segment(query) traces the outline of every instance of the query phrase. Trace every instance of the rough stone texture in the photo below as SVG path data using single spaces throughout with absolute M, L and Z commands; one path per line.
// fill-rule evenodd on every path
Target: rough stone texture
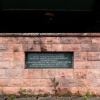
M 55 77 L 59 84 L 57 88 L 60 88 L 62 93 L 67 93 L 65 92 L 69 90 L 73 93 L 80 92 L 81 94 L 85 94 L 87 90 L 88 91 L 96 92 L 100 95 L 100 33 L 48 33 L 12 33 L 13 35 L 14 36 L 10 37 L 11 33 L 1 33 L 0 36 L 0 87 L 0 91 L 2 90 L 6 93 L 16 93 L 17 95 L 19 88 L 26 89 L 27 93 L 40 94 L 47 92 L 54 93 L 52 85 L 51 78 Z M 63 68 L 65 69 L 49 69 L 30 69 L 26 69 L 25 62 L 25 52 L 74 52 L 73 61 L 73 65 L 71 69 Z

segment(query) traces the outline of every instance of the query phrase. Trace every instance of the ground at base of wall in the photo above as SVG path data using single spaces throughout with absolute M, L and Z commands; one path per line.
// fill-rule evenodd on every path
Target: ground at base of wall
M 93 97 L 85 99 L 81 97 L 60 97 L 56 99 L 57 98 L 47 97 L 41 97 L 37 99 L 35 98 L 23 98 L 9 99 L 6 100 L 100 100 L 100 97 Z M 5 98 L 0 98 L 0 100 L 5 100 Z

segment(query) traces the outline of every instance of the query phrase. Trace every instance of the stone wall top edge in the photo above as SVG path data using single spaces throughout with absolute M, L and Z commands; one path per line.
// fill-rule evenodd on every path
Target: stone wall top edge
M 24 37 L 30 36 L 28 37 L 32 36 L 30 37 L 34 36 L 33 37 L 48 36 L 62 36 L 63 37 L 68 36 L 72 37 L 75 36 L 79 37 L 77 36 L 82 37 L 100 37 L 100 33 L 0 33 L 0 37 L 12 37 L 10 36 L 15 37 L 21 37 L 19 36 Z

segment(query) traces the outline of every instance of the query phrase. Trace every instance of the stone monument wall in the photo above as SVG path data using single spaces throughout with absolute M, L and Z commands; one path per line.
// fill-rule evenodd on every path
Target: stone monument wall
M 29 92 L 35 94 L 39 94 L 47 92 L 53 93 L 51 85 L 52 84 L 50 78 L 51 78 L 55 77 L 59 82 L 59 86 L 57 87 L 60 87 L 62 91 L 65 90 L 69 90 L 73 93 L 79 92 L 83 94 L 87 92 L 88 91 L 92 92 L 93 91 L 100 94 L 100 34 L 98 33 L 1 33 L 0 36 L 0 90 L 1 90 L 6 93 L 17 93 L 20 88 L 25 89 Z M 73 64 L 72 68 L 68 69 L 69 68 L 49 69 L 42 68 L 40 69 L 26 69 L 25 66 L 25 52 L 72 52 L 74 53 Z

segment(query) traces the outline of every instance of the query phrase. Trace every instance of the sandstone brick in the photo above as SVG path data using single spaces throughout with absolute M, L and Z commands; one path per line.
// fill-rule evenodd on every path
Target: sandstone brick
M 61 44 L 57 45 L 59 44 L 52 44 L 52 49 L 53 53 L 55 51 L 65 51 L 65 45 Z
M 14 56 L 13 52 L 4 52 L 3 55 L 3 60 L 6 61 L 13 61 L 14 60 Z
M 52 48 L 51 44 L 41 44 L 40 47 L 40 51 L 44 51 L 43 52 L 47 51 L 47 52 L 52 50 Z
M 32 43 L 35 44 L 40 44 L 40 37 L 32 37 Z
M 11 44 L 17 43 L 17 38 L 15 37 L 3 37 L 2 40 L 3 43 L 8 44 L 10 43 Z
M 43 69 L 42 72 L 43 70 L 42 77 L 43 78 L 54 78 L 56 75 L 56 70 L 54 69 Z
M 14 44 L 13 51 L 14 52 L 23 52 L 24 51 L 23 46 L 23 44 Z
M 0 43 L 4 43 L 2 41 L 2 37 L 0 37 Z
M 7 94 L 18 94 L 18 92 L 20 89 L 20 87 L 3 87 L 3 92 Z
M 16 39 L 18 39 L 17 43 L 22 44 L 27 44 L 32 43 L 32 37 L 19 37 Z
M 54 94 L 53 88 L 51 87 L 34 87 L 34 94 L 40 94 L 47 93 Z
M 8 79 L 0 79 L 0 86 L 3 87 L 8 86 Z
M 22 47 L 24 52 L 27 51 L 28 51 L 28 44 L 22 44 Z
M 81 51 L 85 52 L 83 51 L 87 52 L 85 51 L 90 52 L 94 52 L 98 51 L 98 44 L 81 44 L 80 47 Z
M 24 71 L 23 78 L 30 79 L 38 79 L 42 78 L 42 69 L 25 69 Z
M 78 83 L 76 79 L 68 79 L 62 78 L 60 79 L 59 80 L 59 86 L 62 87 L 74 87 L 78 86 Z
M 74 94 L 77 93 L 81 93 L 79 94 L 85 95 L 87 91 L 87 88 L 85 87 L 70 87 L 70 91 Z
M 0 52 L 0 61 L 4 60 L 3 59 L 3 52 Z
M 68 51 L 80 51 L 80 45 L 78 44 L 66 44 L 65 46 L 65 50 Z
M 78 51 L 74 52 L 74 61 L 86 61 L 87 59 L 87 52 L 76 52 Z
M 56 44 L 60 43 L 60 37 L 41 37 L 40 39 L 40 43 L 43 44 L 55 44 L 58 43 Z
M 21 87 L 23 83 L 22 80 L 23 79 L 9 79 L 9 83 L 8 86 L 11 87 Z
M 83 37 L 85 38 L 81 37 L 74 37 L 73 40 L 74 42 L 72 43 L 79 44 L 85 44 L 92 43 L 92 39 L 89 37 Z
M 91 68 L 92 64 L 92 62 L 90 61 L 75 61 L 74 64 L 74 69 L 80 69 Z
M 27 46 L 27 50 L 30 51 L 40 51 L 40 44 L 28 44 Z
M 0 69 L 0 78 L 5 78 L 5 69 Z
M 56 69 L 56 78 L 64 78 L 69 79 L 73 78 L 73 69 Z
M 14 54 L 14 61 L 25 61 L 25 56 L 24 52 L 16 52 L 12 53 Z
M 91 63 L 92 65 L 88 68 L 95 69 L 100 69 L 100 61 L 92 61 Z
M 100 95 L 100 87 L 87 87 L 87 91 L 89 91 L 91 93 L 95 92 L 97 95 Z
M 5 52 L 9 51 L 10 47 L 10 45 L 8 44 L 0 44 L 0 52 Z
M 11 61 L 10 64 L 9 68 L 12 69 L 24 69 L 25 67 L 25 63 L 20 61 Z
M 98 69 L 87 69 L 87 78 L 90 79 L 99 79 L 100 77 L 100 70 Z
M 88 52 L 87 56 L 87 60 L 92 61 L 100 61 L 100 52 Z
M 96 37 L 93 37 L 92 39 L 92 43 L 100 44 L 100 38 Z
M 60 39 L 61 43 L 62 44 L 69 44 L 74 43 L 74 37 L 61 37 L 61 41 Z
M 21 87 L 21 88 L 26 90 L 25 94 L 35 94 L 34 89 L 34 87 Z
M 22 78 L 23 72 L 23 70 L 21 69 L 6 69 L 6 78 Z
M 74 69 L 74 77 L 75 79 L 79 79 L 84 78 L 82 79 L 86 78 L 86 69 Z
M 9 61 L 4 61 L 0 62 L 0 69 L 8 69 L 9 67 Z
M 46 85 L 46 81 L 48 80 L 44 79 L 23 79 L 23 87 L 29 87 L 27 86 L 34 87 L 45 87 Z

